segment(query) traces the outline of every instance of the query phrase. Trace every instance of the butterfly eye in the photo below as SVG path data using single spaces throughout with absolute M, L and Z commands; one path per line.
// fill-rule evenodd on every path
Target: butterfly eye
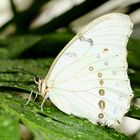
M 37 85 L 39 82 L 39 78 L 37 77 L 35 77 L 34 80 Z

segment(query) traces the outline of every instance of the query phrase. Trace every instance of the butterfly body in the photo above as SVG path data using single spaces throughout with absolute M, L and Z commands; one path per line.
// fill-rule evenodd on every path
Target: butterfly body
M 102 16 L 89 24 L 78 34 L 72 39 L 60 53 L 52 65 L 45 79 L 38 82 L 37 83 L 39 87 L 39 92 L 44 96 L 44 100 L 48 98 L 62 111 L 68 114 L 72 114 L 78 117 L 86 118 L 90 121 L 95 124 L 109 125 L 114 125 L 120 122 L 125 113 L 126 113 L 130 106 L 130 102 L 133 96 L 129 78 L 127 74 L 127 69 L 128 65 L 126 60 L 127 54 L 126 46 L 128 41 L 128 37 L 131 35 L 133 25 L 129 17 L 126 15 L 118 13 L 113 13 Z

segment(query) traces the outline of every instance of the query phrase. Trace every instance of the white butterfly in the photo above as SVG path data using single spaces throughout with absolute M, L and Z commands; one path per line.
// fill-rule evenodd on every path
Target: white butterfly
M 69 42 L 66 46 L 60 53 L 55 60 L 50 69 L 45 79 L 41 80 L 36 80 L 38 87 L 39 91 L 44 98 L 41 107 L 42 109 L 45 99 L 49 98 L 55 105 L 58 108 L 62 111 L 68 114 L 72 114 L 79 117 L 85 118 L 95 124 L 99 123 L 103 125 L 114 125 L 120 122 L 122 118 L 129 108 L 130 106 L 130 102 L 133 96 L 130 84 L 130 81 L 127 74 L 127 67 L 128 67 L 126 58 L 127 56 L 127 52 L 126 48 L 129 37 L 132 31 L 133 24 L 128 16 L 123 14 L 117 13 L 112 13 L 100 17 L 89 24 Z

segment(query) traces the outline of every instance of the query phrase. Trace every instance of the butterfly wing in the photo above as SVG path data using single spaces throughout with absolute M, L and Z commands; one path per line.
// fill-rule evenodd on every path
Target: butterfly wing
M 94 123 L 100 123 L 104 125 L 111 125 L 116 123 L 120 121 L 123 116 L 127 111 L 130 105 L 130 101 L 132 97 L 132 92 L 129 79 L 127 75 L 127 59 L 126 61 L 127 53 L 126 47 L 130 33 L 131 35 L 133 25 L 129 17 L 126 15 L 118 13 L 111 13 L 103 16 L 95 20 L 86 26 L 80 33 L 76 35 L 60 53 L 54 62 L 50 69 L 48 74 L 45 79 L 46 83 L 49 88 L 49 96 L 51 100 L 59 109 L 68 114 L 72 114 L 81 117 L 86 118 Z

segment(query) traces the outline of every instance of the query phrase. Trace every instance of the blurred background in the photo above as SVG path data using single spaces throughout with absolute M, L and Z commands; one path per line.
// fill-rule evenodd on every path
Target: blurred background
M 59 52 L 79 30 L 91 21 L 100 16 L 112 12 L 118 12 L 128 14 L 131 18 L 134 24 L 134 30 L 131 37 L 132 42 L 136 44 L 137 55 L 140 59 L 140 51 L 138 47 L 140 47 L 140 0 L 23 0 L 1 0 L 0 3 L 0 59 L 26 59 L 31 58 L 38 59 L 36 58 L 56 57 Z M 137 140 L 140 139 L 140 121 L 133 118 L 124 117 L 124 123 L 117 130 L 127 135 L 132 137 Z M 139 62 L 135 65 L 134 59 L 129 59 L 130 65 L 130 75 L 137 71 L 139 74 Z M 132 82 L 135 81 L 132 84 L 133 88 L 135 88 L 139 91 L 140 81 L 138 76 L 137 79 L 132 74 Z M 134 101 L 138 107 L 140 104 L 140 100 L 138 99 Z
M 68 41 L 84 26 L 91 21 L 100 16 L 112 12 L 119 12 L 128 14 L 131 18 L 134 23 L 134 30 L 132 36 L 133 38 L 140 39 L 140 0 L 97 0 L 56 0 L 39 0 L 41 1 L 33 0 L 0 0 L 0 39 L 6 36 L 27 35 L 36 35 L 35 39 L 39 41 L 29 46 L 27 51 L 23 51 L 24 48 L 22 48 L 22 54 L 20 54 L 20 58 L 33 58 L 51 56 L 56 56 Z M 12 56 L 9 54 L 6 55 L 13 58 L 15 54 Z M 6 53 L 6 49 L 5 51 L 4 48 L 1 51 Z M 40 40 L 39 36 L 42 36 Z
M 33 0 L 2 0 L 4 1 L 0 1 L 0 31 L 5 35 L 14 34 L 43 34 L 50 33 L 55 31 L 60 32 L 69 32 L 67 31 L 74 33 L 78 31 L 85 25 L 94 19 L 104 14 L 112 12 L 118 12 L 125 13 L 129 15 L 133 21 L 135 25 L 134 28 L 133 36 L 137 38 L 139 38 L 139 34 L 140 35 L 138 30 L 140 25 L 140 0 L 100 0 L 96 1 L 88 0 L 39 0 L 41 1 Z

